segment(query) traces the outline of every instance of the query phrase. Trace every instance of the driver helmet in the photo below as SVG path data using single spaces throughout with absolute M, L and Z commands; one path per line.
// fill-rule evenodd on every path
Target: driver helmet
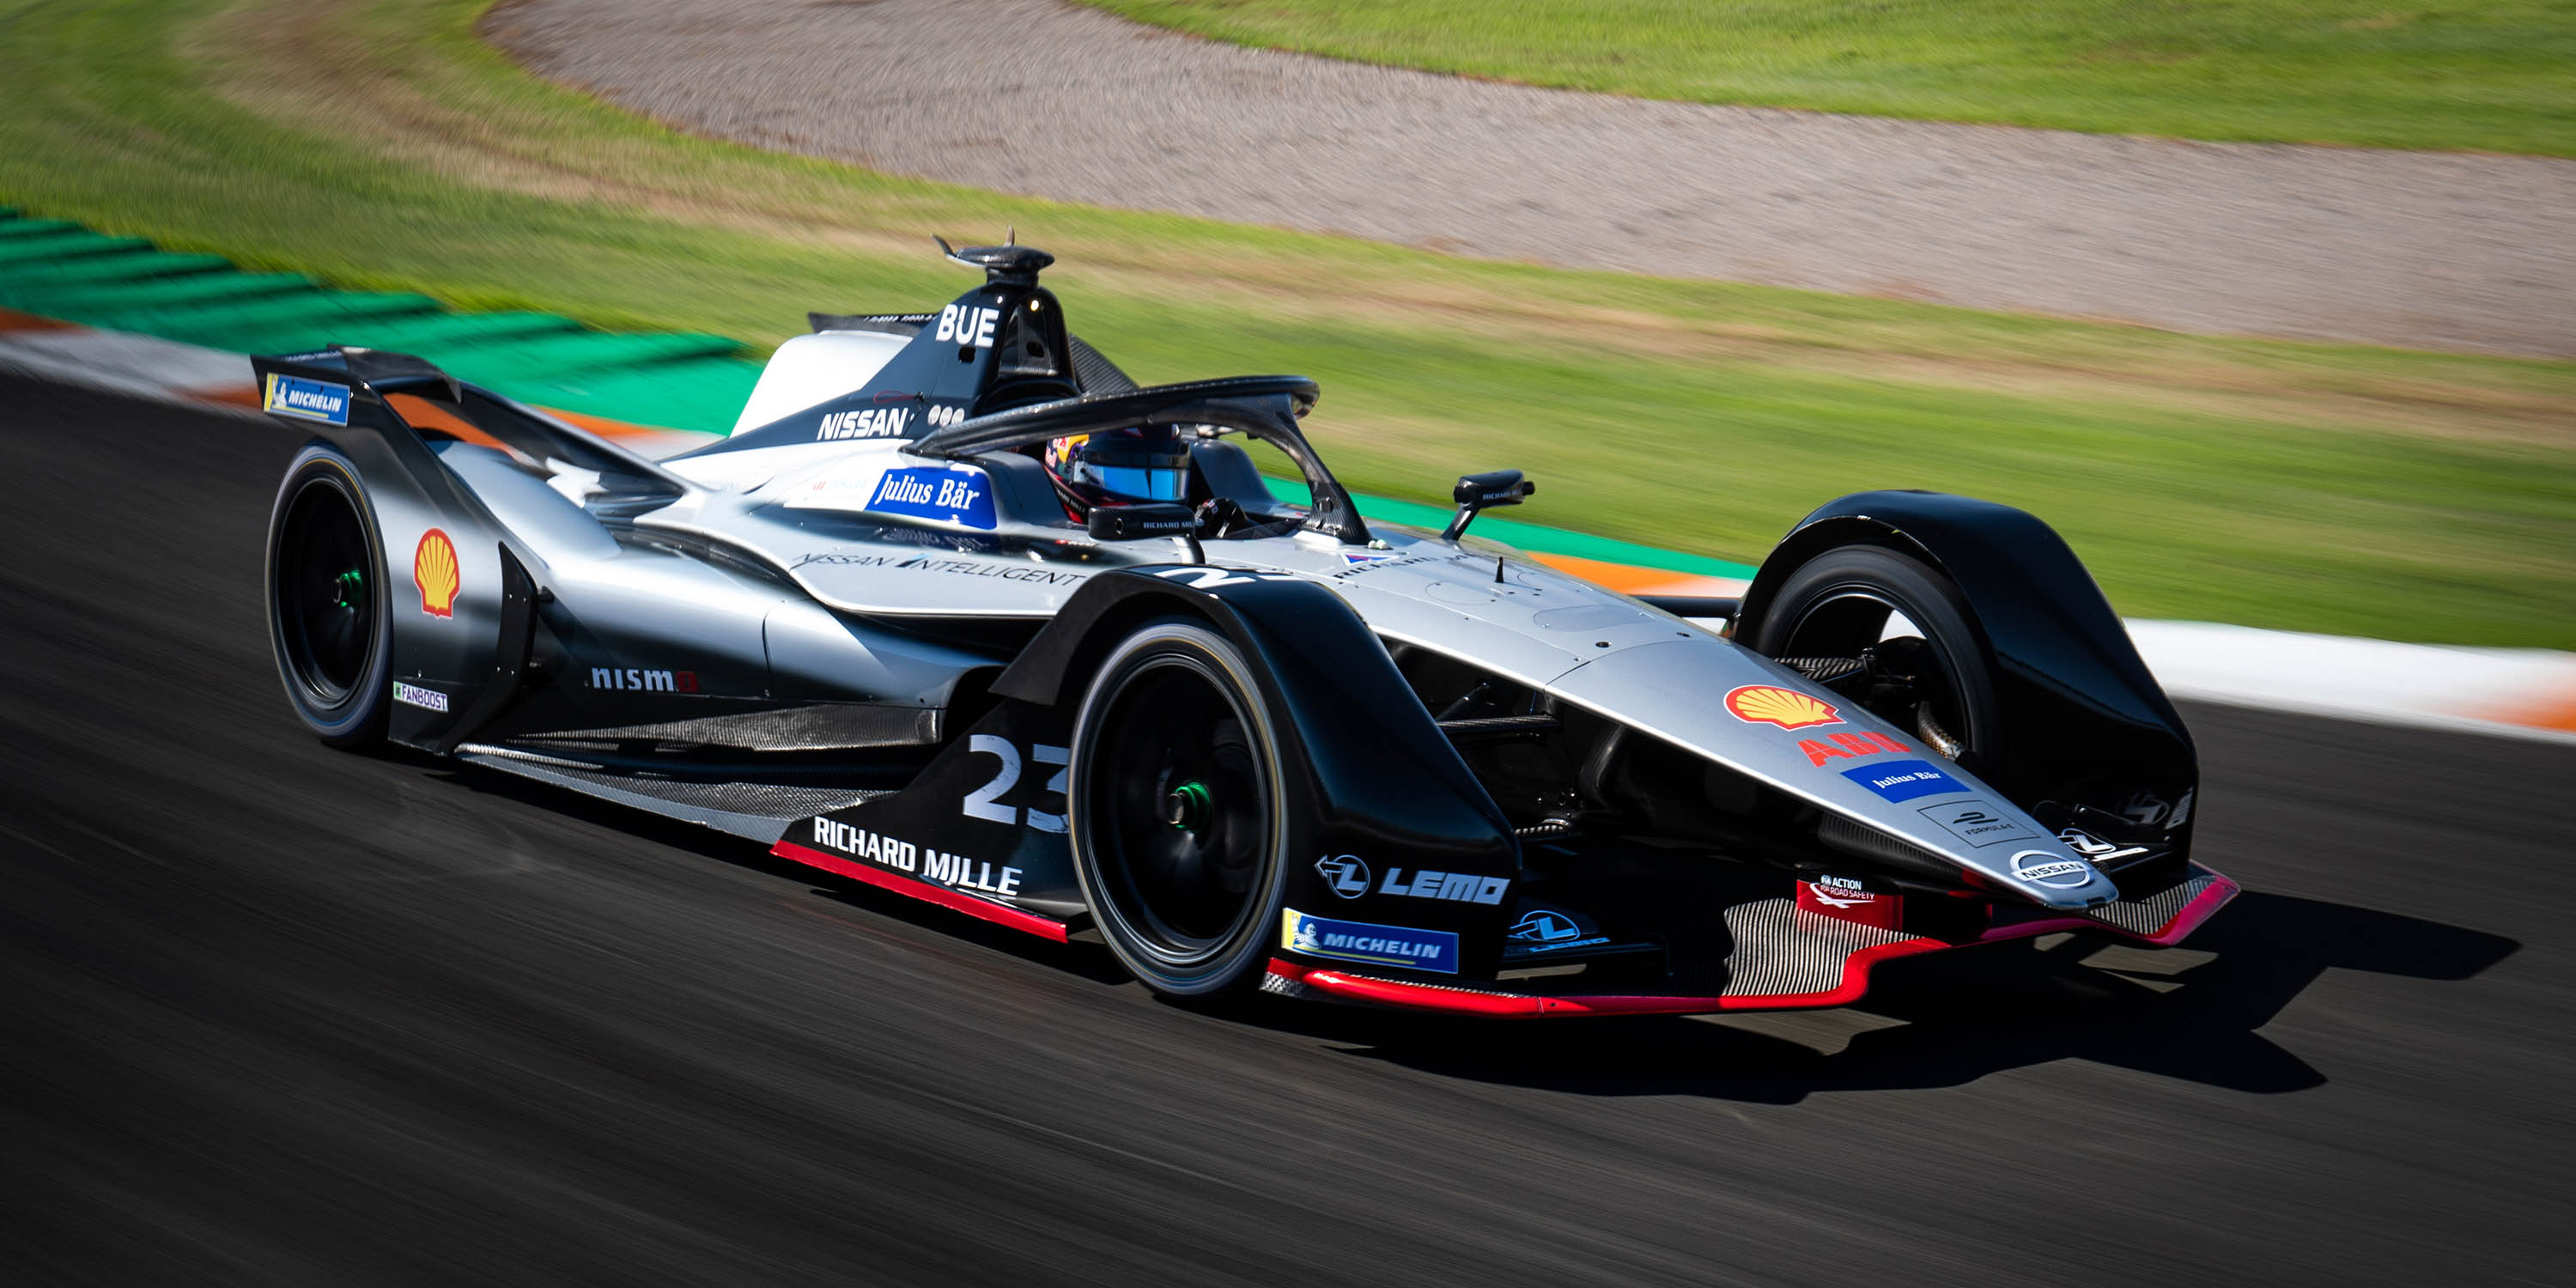
M 1151 503 L 1178 503 L 1186 500 L 1190 460 L 1187 446 L 1173 425 L 1151 425 L 1050 440 L 1042 459 L 1068 510 L 1076 520 L 1086 519 L 1093 506 Z

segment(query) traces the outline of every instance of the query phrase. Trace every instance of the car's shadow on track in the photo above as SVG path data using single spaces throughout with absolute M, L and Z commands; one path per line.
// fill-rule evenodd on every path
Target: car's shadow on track
M 1257 997 L 1217 1006 L 1183 1006 L 1193 1023 L 1236 1024 L 1306 1036 L 1351 1055 L 1447 1076 L 1603 1096 L 1689 1094 L 1767 1103 L 1793 1103 L 1815 1092 L 1952 1087 L 2004 1070 L 2076 1058 L 2251 1093 L 2286 1093 L 2324 1085 L 2329 1075 L 2258 1032 L 2329 969 L 2440 981 L 2467 981 L 2512 954 L 2520 943 L 2495 934 L 2325 901 L 2247 891 L 2182 949 L 2152 950 L 2070 935 L 1941 954 L 1883 965 L 1865 1002 L 1843 1010 L 1742 1013 L 1721 1018 L 1631 1018 L 1522 1021 L 1480 1020 Z M 620 833 L 800 883 L 816 898 L 1022 958 L 1102 987 L 1136 987 L 1106 950 L 1093 943 L 1057 945 L 772 857 L 758 844 L 536 783 L 395 752 L 395 756 L 477 791 L 516 799 Z
M 1448 1022 L 1347 1012 L 1281 1021 L 1363 1056 L 1445 1075 L 1598 1095 L 1695 1095 L 1789 1104 L 1814 1092 L 1949 1087 L 1999 1071 L 2069 1059 L 2092 1061 L 2245 1092 L 2280 1094 L 2324 1085 L 2329 1075 L 2258 1032 L 2328 970 L 2358 970 L 2440 982 L 2471 979 L 2517 950 L 2518 941 L 2483 932 L 2323 901 L 2249 891 L 2183 949 L 2149 950 L 2072 936 L 1944 954 L 1881 968 L 1871 997 L 1848 1010 L 1737 1015 L 1715 1020 Z

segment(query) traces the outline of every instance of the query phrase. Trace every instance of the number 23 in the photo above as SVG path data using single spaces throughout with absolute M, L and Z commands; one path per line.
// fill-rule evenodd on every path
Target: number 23
M 1019 748 L 1006 738 L 989 734 L 975 734 L 970 737 L 968 751 L 993 755 L 1000 760 L 999 772 L 988 782 L 965 796 L 961 810 L 966 816 L 1013 826 L 1021 825 L 1024 813 L 1026 826 L 1036 831 L 1061 834 L 1066 831 L 1065 816 L 1033 809 L 1020 810 L 998 802 L 1019 780 L 1023 763 Z M 1032 743 L 1028 758 L 1041 766 L 1056 766 L 1056 771 L 1044 788 L 1061 800 L 1066 789 L 1070 748 Z

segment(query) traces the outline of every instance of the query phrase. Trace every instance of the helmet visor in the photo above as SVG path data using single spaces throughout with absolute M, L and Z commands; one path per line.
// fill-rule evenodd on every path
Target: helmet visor
M 1114 496 L 1131 500 L 1176 502 L 1184 499 L 1187 475 L 1187 467 L 1140 466 L 1095 464 L 1086 462 L 1085 472 L 1093 485 Z

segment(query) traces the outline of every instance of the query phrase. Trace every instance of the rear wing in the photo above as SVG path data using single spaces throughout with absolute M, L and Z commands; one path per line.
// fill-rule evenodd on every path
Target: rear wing
M 463 382 L 412 355 L 336 346 L 319 351 L 251 358 L 266 413 L 319 434 L 351 459 L 379 534 L 381 584 L 397 604 L 418 599 L 422 611 L 389 613 L 393 674 L 433 685 L 452 700 L 435 708 L 396 703 L 388 734 L 403 744 L 447 754 L 521 698 L 531 674 L 536 625 L 548 571 L 541 558 L 442 459 L 433 442 L 466 442 L 500 451 L 534 474 L 589 471 L 605 493 L 585 506 L 603 519 L 613 505 L 636 511 L 659 507 L 690 493 L 692 486 L 650 461 L 548 414 Z M 443 582 L 435 595 L 423 588 L 429 578 Z
M 643 456 L 541 410 L 460 381 L 415 355 L 335 345 L 315 352 L 250 358 L 265 413 L 338 439 L 332 431 L 370 431 L 418 443 L 418 453 L 394 448 L 408 470 L 436 464 L 425 446 L 429 440 L 456 439 L 502 450 L 534 467 L 565 466 L 598 474 L 611 493 L 677 498 L 693 486 Z

